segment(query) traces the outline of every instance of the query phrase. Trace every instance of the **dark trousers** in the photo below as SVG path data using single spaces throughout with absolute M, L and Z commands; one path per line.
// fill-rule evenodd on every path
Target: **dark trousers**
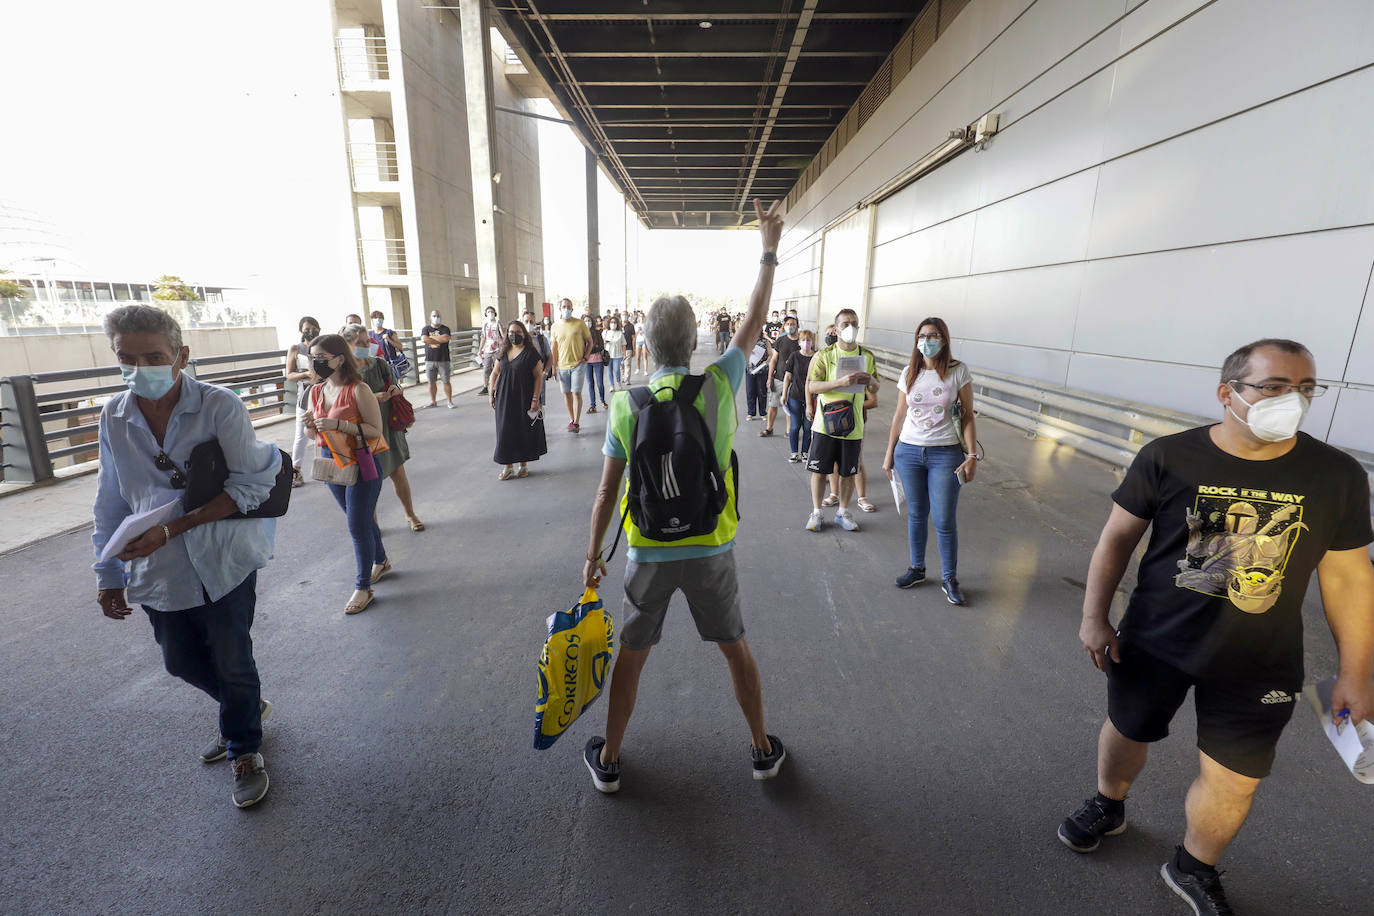
M 763 416 L 766 412 L 768 390 L 767 381 L 767 370 L 765 369 L 755 374 L 746 374 L 745 379 L 747 409 L 749 416 Z
M 162 651 L 166 670 L 174 676 L 203 691 L 220 704 L 219 731 L 226 740 L 230 759 L 259 751 L 262 737 L 260 714 L 260 681 L 253 656 L 250 632 L 256 604 L 256 574 L 255 570 L 239 585 L 219 600 L 197 607 L 168 613 L 143 606 L 149 616 L 156 640 Z
M 387 557 L 375 513 L 383 479 L 379 477 L 370 481 L 360 479 L 352 486 L 329 484 L 329 490 L 345 513 L 348 529 L 353 542 L 357 574 L 355 586 L 359 591 L 371 588 L 372 565 L 384 563 Z

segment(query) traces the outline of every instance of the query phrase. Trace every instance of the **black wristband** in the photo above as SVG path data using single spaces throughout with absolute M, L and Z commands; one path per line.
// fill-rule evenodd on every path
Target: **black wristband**
M 760 264 L 766 266 L 777 266 L 779 262 L 776 253 L 772 251 L 765 251 L 760 259 Z

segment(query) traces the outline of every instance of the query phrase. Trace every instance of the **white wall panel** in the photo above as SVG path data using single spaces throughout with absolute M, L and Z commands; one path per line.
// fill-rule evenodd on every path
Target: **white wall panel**
M 1181 365 L 1153 360 L 1138 360 L 1101 356 L 1079 352 L 1073 355 L 1067 377 L 1068 386 L 1206 417 L 1218 416 L 1220 409 L 1215 397 L 1218 378 L 1218 368 Z M 1160 356 L 1167 356 L 1162 345 Z
M 1347 367 L 1343 377 L 1349 382 L 1374 386 L 1374 286 L 1369 285 L 1368 280 L 1360 321 L 1351 345 Z M 1374 261 L 1374 251 L 1370 251 L 1368 256 Z M 1374 417 L 1374 413 L 1367 414 L 1367 422 L 1369 417 Z
M 926 317 L 933 315 L 943 318 L 950 326 L 952 336 L 961 327 L 966 325 L 966 293 L 969 278 L 958 277 L 952 279 L 906 284 L 875 289 L 870 292 L 868 315 L 868 340 L 876 345 L 881 345 L 872 335 L 875 331 L 884 329 L 904 334 L 904 347 L 909 348 L 916 323 Z
M 1122 5 L 1116 2 L 1103 2 L 1086 5 L 1079 0 L 1040 0 L 1009 27 L 999 40 L 996 47 L 991 103 L 995 104 L 1016 94 L 1033 82 L 1039 83 L 1034 94 L 1043 100 L 1071 84 L 1073 68 L 1056 68 L 1046 73 L 1061 58 L 1089 40 L 1124 13 Z
M 1368 70 L 1301 93 L 1104 165 L 1094 213 L 1090 257 L 1101 257 L 1374 222 L 1374 181 L 1370 180 L 1368 150 L 1374 147 L 1374 119 L 1351 116 L 1374 98 L 1374 70 Z M 1332 131 L 1339 126 L 1339 142 Z
M 974 238 L 975 216 L 970 214 L 897 239 L 875 249 L 871 273 L 871 285 L 875 287 L 968 274 Z
M 875 244 L 882 244 L 899 236 L 928 227 L 938 222 L 967 213 L 978 206 L 980 197 L 980 170 L 986 158 L 967 151 L 879 204 L 875 232 Z
M 972 272 L 978 273 L 1048 264 L 1082 259 L 1087 249 L 1098 170 L 1093 169 L 987 207 L 976 212 Z
M 1349 348 L 1374 252 L 1374 229 L 1360 229 L 1280 238 L 1088 262 L 1073 345 L 1075 350 L 1145 359 L 1161 358 L 1161 335 L 1167 335 L 1168 361 L 1219 367 L 1225 356 L 1238 346 L 1260 337 L 1288 337 L 1300 340 L 1313 351 L 1323 376 L 1339 375 Z
M 1374 454 L 1374 424 L 1369 421 L 1374 415 L 1374 389 L 1345 389 L 1338 393 L 1333 391 L 1313 405 L 1335 399 L 1335 413 L 1331 425 L 1329 439 L 1332 443 Z M 1322 436 L 1325 428 L 1308 419 L 1303 427 L 1314 435 Z
M 951 334 L 962 333 L 973 335 L 990 342 L 1000 342 L 1027 347 L 1039 347 L 1069 350 L 1073 347 L 1074 327 L 1085 265 L 1080 262 L 1042 268 L 977 275 L 968 278 L 966 323 L 961 327 L 951 327 Z
M 951 326 L 951 336 L 956 344 L 952 349 L 955 357 L 968 363 L 976 378 L 979 367 L 985 368 L 1033 379 L 1056 385 L 1064 385 L 1071 354 L 1067 351 L 1023 347 L 965 338 Z

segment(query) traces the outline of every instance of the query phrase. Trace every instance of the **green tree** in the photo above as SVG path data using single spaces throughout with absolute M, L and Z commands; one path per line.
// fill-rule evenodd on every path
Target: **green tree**
M 8 270 L 0 269 L 0 299 L 19 299 L 24 297 L 25 293 L 24 287 L 16 281 L 7 279 L 3 276 L 12 272 Z
M 157 280 L 153 298 L 164 301 L 198 301 L 202 298 L 194 289 L 186 284 L 179 276 L 171 275 L 162 275 Z

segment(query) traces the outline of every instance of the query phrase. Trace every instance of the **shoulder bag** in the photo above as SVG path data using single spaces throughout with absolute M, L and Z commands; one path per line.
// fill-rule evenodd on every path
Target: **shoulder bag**
M 183 508 L 187 513 L 207 504 L 222 492 L 229 475 L 226 457 L 217 438 L 213 438 L 194 446 L 186 463 L 186 490 L 183 496 Z M 225 519 L 272 518 L 284 516 L 288 509 L 294 471 L 291 455 L 278 448 L 281 464 L 270 492 L 259 506 L 247 513 L 236 511 Z

